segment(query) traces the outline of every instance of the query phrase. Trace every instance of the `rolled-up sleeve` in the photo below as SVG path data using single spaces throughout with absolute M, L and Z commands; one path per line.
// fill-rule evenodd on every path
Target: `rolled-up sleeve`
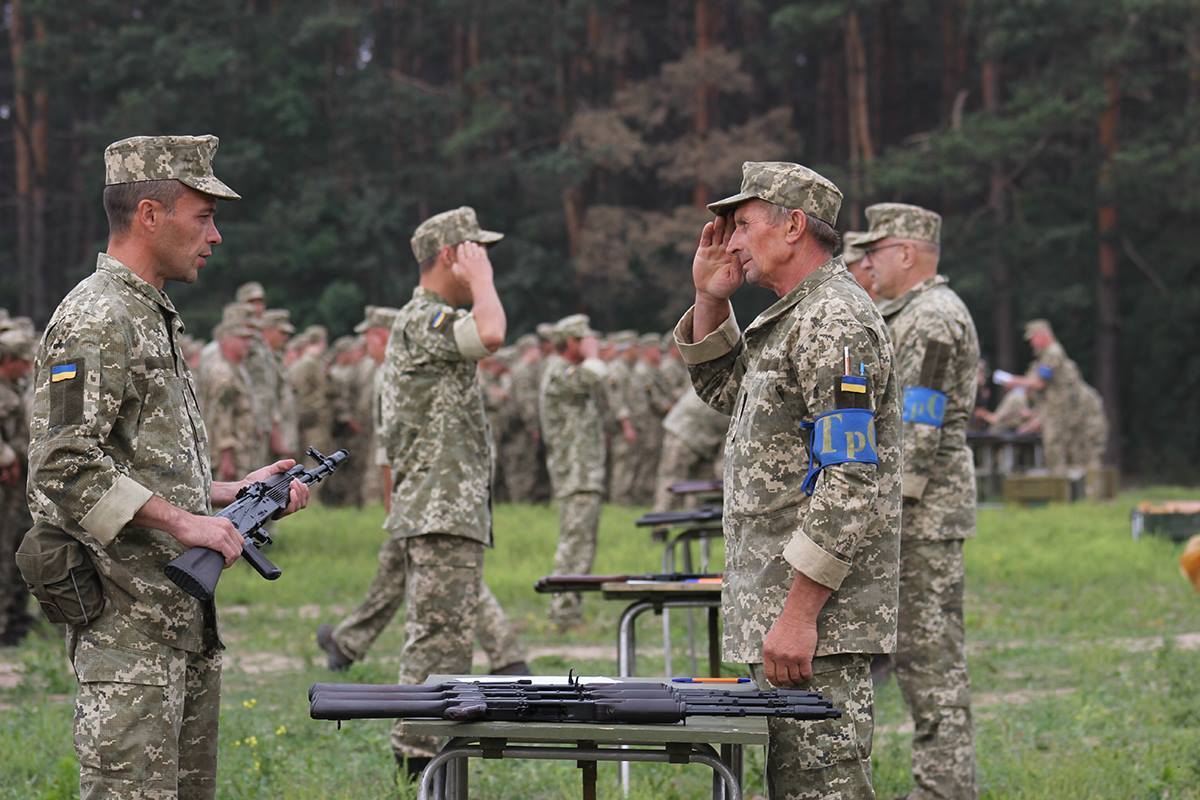
M 721 413 L 728 415 L 732 413 L 734 402 L 741 388 L 741 381 L 745 371 L 744 361 L 741 357 L 744 347 L 741 333 L 732 310 L 725 320 L 699 342 L 693 342 L 694 307 L 688 309 L 674 329 L 674 338 L 689 372 L 692 383 L 699 397 L 710 407 Z
M 741 339 L 741 333 L 734 315 L 731 310 L 727 318 L 715 329 L 698 342 L 693 342 L 694 306 L 686 311 L 674 330 L 674 339 L 685 364 L 689 366 L 715 360 L 731 352 L 738 344 Z

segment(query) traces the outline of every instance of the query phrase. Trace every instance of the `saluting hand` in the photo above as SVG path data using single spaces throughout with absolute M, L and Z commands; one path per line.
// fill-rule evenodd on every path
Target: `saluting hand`
M 739 260 L 725 249 L 733 235 L 734 224 L 731 217 L 719 216 L 704 226 L 693 261 L 692 272 L 697 293 L 708 295 L 717 300 L 728 300 L 745 281 Z
M 493 280 L 493 268 L 485 247 L 475 242 L 464 242 L 454 248 L 454 260 L 451 267 L 451 271 L 455 278 L 464 284 L 470 286 L 482 280 L 490 284 Z

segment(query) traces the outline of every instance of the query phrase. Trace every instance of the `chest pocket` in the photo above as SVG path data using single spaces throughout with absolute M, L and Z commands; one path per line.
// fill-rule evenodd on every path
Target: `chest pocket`
M 766 369 L 751 372 L 743 382 L 742 393 L 737 402 L 737 418 L 735 426 L 735 439 L 745 443 L 753 442 L 757 445 L 780 447 L 792 445 L 801 438 L 797 420 L 804 416 L 803 401 L 795 382 L 786 369 Z

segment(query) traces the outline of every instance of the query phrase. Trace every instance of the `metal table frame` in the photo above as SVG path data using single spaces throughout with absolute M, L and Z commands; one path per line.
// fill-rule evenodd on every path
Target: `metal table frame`
M 662 572 L 671 573 L 676 571 L 676 549 L 682 550 L 682 572 L 696 572 L 692 555 L 691 543 L 698 540 L 700 544 L 700 563 L 699 572 L 708 572 L 710 556 L 709 540 L 723 537 L 723 529 L 720 520 L 686 528 L 673 535 L 668 534 L 664 547 L 662 562 Z M 672 664 L 670 622 L 670 612 L 661 608 L 664 657 L 664 672 L 668 675 L 672 674 Z M 698 666 L 695 643 L 695 626 L 694 617 L 689 609 L 687 618 L 688 649 L 691 675 L 696 675 Z

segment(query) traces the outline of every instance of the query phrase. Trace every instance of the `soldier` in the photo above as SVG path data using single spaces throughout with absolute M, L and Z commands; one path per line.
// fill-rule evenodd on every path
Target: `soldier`
M 895 644 L 900 507 L 900 442 L 899 391 L 893 376 L 893 355 L 883 318 L 833 254 L 838 238 L 834 227 L 842 193 L 827 179 L 800 165 L 777 162 L 745 162 L 741 193 L 708 206 L 718 217 L 704 227 L 692 267 L 697 299 L 675 328 L 675 337 L 698 394 L 715 409 L 732 415 L 724 464 L 724 658 L 748 664 L 759 685 L 802 686 L 820 692 L 843 711 L 840 720 L 810 723 L 770 719 L 766 778 L 771 798 L 873 797 L 870 762 L 873 697 L 869 668 L 871 654 L 891 651 Z M 769 289 L 781 298 L 741 333 L 728 300 L 745 280 Z
M 365 319 L 355 327 L 355 333 L 362 337 L 366 356 L 359 362 L 354 403 L 355 416 L 363 426 L 364 453 L 369 454 L 363 471 L 361 495 L 364 502 L 373 503 L 386 498 L 388 493 L 385 488 L 390 481 L 384 481 L 384 472 L 387 468 L 386 457 L 379 459 L 378 422 L 379 418 L 378 367 L 383 362 L 391 325 L 399 309 L 367 305 Z
M 690 377 L 687 369 L 682 360 L 672 332 L 668 332 L 662 336 L 662 347 L 665 355 L 662 361 L 662 369 L 674 401 L 678 401 L 683 395 L 692 390 Z
M 270 309 L 264 312 L 262 319 L 262 338 L 267 347 L 266 370 L 266 383 L 270 391 L 264 394 L 270 404 L 270 444 L 273 455 L 277 457 L 289 457 L 298 453 L 298 435 L 296 402 L 294 392 L 286 374 L 283 358 L 289 339 L 296 332 L 287 309 Z
M 359 396 L 360 364 L 365 358 L 364 345 L 353 336 L 342 336 L 336 340 L 330 350 L 327 377 L 332 419 L 332 442 L 339 447 L 344 447 L 350 452 L 364 452 L 367 442 L 366 432 L 367 426 L 359 416 L 357 400 Z M 334 506 L 349 505 L 361 507 L 363 503 L 363 477 L 369 466 L 366 459 L 360 459 L 346 474 L 345 479 L 329 485 L 322 493 L 322 501 Z
M 80 761 L 80 798 L 147 797 L 213 798 L 215 794 L 221 651 L 214 606 L 192 598 L 163 575 L 162 564 L 194 545 L 217 550 L 229 565 L 241 554 L 242 538 L 228 519 L 210 516 L 213 505 L 229 504 L 243 485 L 287 470 L 294 462 L 280 461 L 232 483 L 210 481 L 206 432 L 196 404 L 192 376 L 178 345 L 184 326 L 163 288 L 167 280 L 194 282 L 221 238 L 213 221 L 217 198 L 239 198 L 211 173 L 217 137 L 164 136 L 127 138 L 106 148 L 104 205 L 111 229 L 107 252 L 99 253 L 96 270 L 67 295 L 51 318 L 36 361 L 30 453 L 29 499 L 36 526 L 59 528 L 84 545 L 100 577 L 106 602 L 102 613 L 87 626 L 67 626 L 67 650 L 78 684 L 75 712 L 75 748 Z M 307 503 L 307 486 L 293 482 L 289 513 Z
M 663 442 L 663 421 L 675 400 L 661 368 L 662 362 L 661 340 L 658 334 L 648 333 L 642 335 L 637 342 L 638 359 L 631 374 L 631 396 L 638 398 L 631 404 L 638 441 L 637 471 L 634 482 L 634 497 L 639 504 L 647 504 L 653 501 L 655 493 L 655 484 Z
M 556 325 L 558 354 L 547 363 L 540 389 L 540 411 L 552 492 L 560 504 L 560 536 L 554 563 L 554 574 L 585 574 L 590 572 L 594 559 L 605 473 L 604 431 L 599 408 L 599 396 L 603 391 L 606 369 L 599 356 L 595 332 L 590 329 L 587 315 L 577 314 L 566 317 Z M 561 632 L 579 623 L 581 598 L 577 593 L 554 594 L 550 609 L 550 620 Z
M 636 483 L 638 475 L 638 461 L 641 447 L 634 415 L 641 409 L 636 404 L 642 399 L 635 396 L 633 388 L 633 369 L 638 361 L 637 332 L 629 330 L 615 332 L 609 339 L 612 355 L 606 358 L 606 374 L 602 398 L 607 415 L 607 429 L 609 445 L 609 500 L 618 505 L 633 505 L 636 501 Z
M 326 349 L 328 336 L 326 329 L 319 325 L 311 325 L 298 337 L 301 341 L 298 356 L 288 369 L 287 376 L 296 397 L 299 449 L 304 450 L 311 446 L 328 453 L 332 430 L 332 413 L 326 369 L 322 359 Z
M 878 298 L 873 286 L 873 281 L 864 261 L 865 251 L 859 245 L 866 234 L 862 232 L 855 232 L 851 231 L 843 235 L 843 251 L 842 256 L 847 269 L 858 284 L 867 292 L 869 297 L 875 302 Z
M 507 502 L 512 498 L 508 490 L 508 472 L 505 446 L 510 438 L 510 430 L 514 421 L 508 373 L 506 348 L 501 348 L 497 352 L 479 361 L 479 379 L 490 432 L 493 457 L 492 502 Z
M 1025 376 L 1015 376 L 1005 385 L 1026 387 L 1038 395 L 1038 413 L 1036 419 L 1022 426 L 1019 432 L 1032 432 L 1041 428 L 1046 465 L 1051 472 L 1101 467 L 1107 442 L 1108 428 L 1102 400 L 1097 392 L 1084 381 L 1075 362 L 1069 358 L 1055 336 L 1049 322 L 1043 319 L 1035 319 L 1025 324 L 1025 336 L 1036 357 Z
M 540 433 L 538 409 L 539 368 L 542 360 L 537 337 L 526 333 L 515 342 L 518 354 L 510 370 L 511 390 L 516 417 L 511 444 L 508 455 L 508 483 L 513 502 L 534 502 L 540 468 L 539 461 Z
M 262 319 L 266 309 L 264 286 L 256 280 L 239 285 L 235 293 L 235 301 L 250 307 L 255 318 Z
M 398 682 L 419 684 L 431 673 L 470 673 L 472 632 L 479 617 L 484 549 L 493 542 L 489 499 L 491 463 L 488 428 L 477 376 L 477 362 L 501 346 L 506 330 L 506 316 L 495 289 L 491 264 L 483 245 L 499 241 L 503 234 L 481 230 L 473 208 L 462 207 L 435 215 L 418 226 L 410 243 L 421 274 L 412 298 L 396 315 L 382 368 L 382 408 L 380 436 L 391 462 L 393 481 L 391 509 L 384 526 L 390 534 L 380 550 L 380 565 L 365 602 L 334 630 L 322 625 L 317 641 L 331 656 L 338 651 L 356 659 L 386 625 L 400 603 L 394 588 L 400 586 L 406 607 L 405 640 Z M 411 776 L 417 774 L 434 754 L 434 740 L 400 735 L 398 723 L 391 735 L 392 750 Z
M 230 320 L 219 325 L 213 330 L 213 339 L 218 347 L 216 354 L 207 362 L 201 389 L 201 406 L 209 433 L 210 455 L 214 478 L 223 481 L 233 481 L 253 468 L 254 460 L 260 456 L 265 435 L 259 428 L 259 418 L 244 365 L 245 360 L 257 333 L 247 322 Z
M 17 570 L 14 556 L 24 533 L 29 527 L 29 515 L 25 489 L 25 481 L 28 462 L 29 420 L 24 399 L 26 379 L 34 361 L 35 339 L 25 330 L 16 326 L 4 329 L 8 320 L 0 321 L 0 388 L 0 646 L 15 646 L 25 637 L 34 620 L 28 609 L 28 591 Z
M 903 393 L 903 497 L 898 632 L 894 662 L 897 679 L 913 718 L 912 769 L 917 788 L 908 798 L 975 798 L 975 761 L 963 617 L 964 564 L 962 543 L 975 535 L 975 482 L 973 456 L 966 439 L 966 427 L 974 409 L 980 348 L 971 314 L 943 275 L 939 274 L 941 216 L 918 206 L 884 202 L 865 209 L 871 229 L 859 239 L 876 293 L 886 302 L 885 313 L 895 351 L 895 375 Z
M 730 416 L 708 406 L 689 384 L 688 390 L 674 405 L 662 423 L 663 433 L 662 452 L 655 484 L 653 511 L 670 510 L 672 498 L 668 487 L 679 481 L 712 477 L 716 460 L 729 426 Z

